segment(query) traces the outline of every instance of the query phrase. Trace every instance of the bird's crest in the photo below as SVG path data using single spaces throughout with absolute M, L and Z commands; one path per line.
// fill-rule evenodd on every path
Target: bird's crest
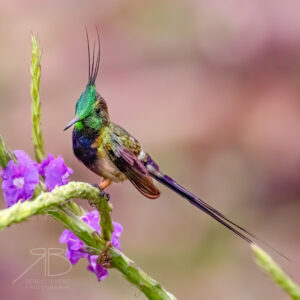
M 90 46 L 88 32 L 86 27 L 86 32 L 88 51 L 88 64 L 89 68 L 88 77 L 88 84 L 91 85 L 95 85 L 95 83 L 98 73 L 100 62 L 100 41 L 99 32 L 97 27 L 96 25 L 97 36 L 98 46 L 97 57 L 95 62 L 95 43 L 94 41 L 93 48 L 92 61 L 91 59 Z

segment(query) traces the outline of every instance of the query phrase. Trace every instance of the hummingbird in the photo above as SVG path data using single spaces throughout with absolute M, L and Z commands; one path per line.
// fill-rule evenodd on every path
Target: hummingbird
M 111 121 L 106 101 L 98 92 L 95 85 L 100 65 L 100 39 L 97 27 L 97 53 L 95 56 L 95 43 L 94 41 L 92 59 L 90 53 L 90 44 L 87 29 L 86 31 L 88 58 L 88 82 L 84 90 L 80 96 L 76 104 L 74 119 L 63 129 L 66 130 L 74 125 L 72 136 L 73 150 L 76 157 L 88 168 L 103 179 L 97 186 L 103 191 L 106 188 L 113 182 L 121 182 L 128 179 L 141 194 L 150 199 L 157 199 L 160 195 L 160 191 L 154 183 L 154 180 L 164 185 L 188 201 L 193 205 L 210 216 L 218 222 L 230 230 L 248 243 L 253 244 L 252 239 L 259 239 L 248 231 L 231 220 L 207 203 L 186 189 L 170 177 L 162 172 L 159 166 L 143 148 L 139 141 L 123 128 L 115 123 Z

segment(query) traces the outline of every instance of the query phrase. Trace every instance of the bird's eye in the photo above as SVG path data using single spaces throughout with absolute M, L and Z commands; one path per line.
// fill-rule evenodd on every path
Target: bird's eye
M 98 114 L 100 113 L 100 107 L 96 107 L 95 111 L 97 115 Z

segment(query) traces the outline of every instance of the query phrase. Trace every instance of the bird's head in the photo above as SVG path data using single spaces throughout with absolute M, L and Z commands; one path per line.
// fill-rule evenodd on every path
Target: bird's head
M 66 126 L 64 130 L 66 130 L 75 124 L 76 129 L 81 129 L 85 127 L 97 130 L 100 128 L 103 123 L 103 118 L 107 113 L 107 108 L 106 104 L 104 100 L 99 94 L 96 90 L 95 82 L 97 77 L 100 61 L 100 41 L 98 29 L 97 28 L 98 46 L 98 51 L 96 61 L 95 60 L 95 42 L 93 46 L 93 50 L 92 61 L 90 55 L 90 48 L 88 34 L 86 30 L 87 37 L 88 53 L 89 72 L 88 77 L 88 83 L 85 89 L 79 98 L 76 104 L 75 115 L 74 119 Z

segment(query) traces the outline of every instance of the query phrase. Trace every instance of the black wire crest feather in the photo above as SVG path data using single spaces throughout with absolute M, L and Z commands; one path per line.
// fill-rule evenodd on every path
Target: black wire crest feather
M 89 68 L 88 77 L 88 82 L 90 85 L 94 85 L 97 77 L 100 63 L 100 41 L 99 32 L 97 26 L 96 27 L 97 35 L 98 47 L 98 51 L 96 61 L 95 63 L 95 43 L 94 41 L 93 48 L 92 62 L 91 63 L 90 50 L 90 46 L 88 32 L 86 27 L 86 32 L 88 51 L 88 64 Z

